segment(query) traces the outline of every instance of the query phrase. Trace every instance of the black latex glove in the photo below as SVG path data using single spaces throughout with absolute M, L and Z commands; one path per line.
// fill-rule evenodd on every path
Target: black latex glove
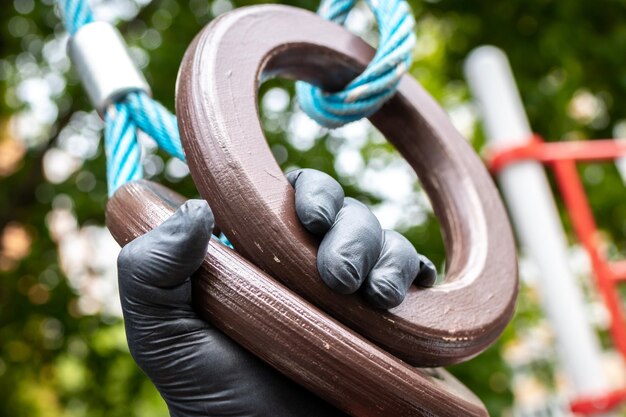
M 410 286 L 414 281 L 421 286 L 432 286 L 436 279 L 436 271 L 431 261 L 419 254 L 406 238 L 393 230 L 383 230 L 375 215 L 363 204 L 352 198 L 344 198 L 344 192 L 339 183 L 325 173 L 310 169 L 302 169 L 287 173 L 287 178 L 296 191 L 295 205 L 299 219 L 310 232 L 323 236 L 317 255 L 317 266 L 321 277 L 326 284 L 335 291 L 344 294 L 351 294 L 362 288 L 364 297 L 373 305 L 379 308 L 389 309 L 398 305 L 403 301 Z
M 128 344 L 133 358 L 154 383 L 166 402 L 172 417 L 210 416 L 249 417 L 332 417 L 345 415 L 289 380 L 255 357 L 194 313 L 191 301 L 191 282 L 189 277 L 200 265 L 205 255 L 213 226 L 213 217 L 207 203 L 201 200 L 190 200 L 162 225 L 128 244 L 122 251 L 118 260 L 120 291 Z
M 316 416 L 332 417 L 345 415 L 287 379 L 259 360 L 195 314 L 191 302 L 191 282 L 189 277 L 200 265 L 205 255 L 213 226 L 213 216 L 206 202 L 192 199 L 159 227 L 128 244 L 121 252 L 118 263 L 121 298 L 129 347 L 134 359 L 160 391 L 173 417 L 202 416 L 299 417 Z M 406 294 L 406 289 L 416 277 L 427 284 L 434 280 L 435 273 L 431 263 L 418 255 L 410 244 L 400 235 L 391 231 L 383 231 L 375 217 L 365 206 L 353 199 L 344 198 L 343 191 L 337 182 L 325 174 L 310 169 L 288 173 L 288 179 L 296 187 L 296 207 L 300 218 L 308 229 L 318 234 L 325 234 L 318 255 L 318 267 L 325 282 L 338 291 L 349 294 L 364 286 L 364 295 L 377 306 L 384 307 L 399 304 Z

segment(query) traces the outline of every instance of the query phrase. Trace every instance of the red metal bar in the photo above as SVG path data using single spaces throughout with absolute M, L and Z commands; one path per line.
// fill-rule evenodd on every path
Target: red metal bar
M 570 142 L 544 143 L 539 135 L 535 135 L 523 145 L 490 152 L 488 160 L 489 167 L 493 172 L 497 172 L 509 164 L 524 160 L 536 161 L 552 165 L 558 185 L 578 239 L 590 256 L 596 284 L 611 318 L 610 333 L 615 347 L 626 361 L 626 320 L 617 288 L 620 282 L 626 282 L 626 261 L 621 261 L 609 263 L 600 249 L 600 239 L 594 217 L 576 167 L 576 161 L 597 161 L 612 160 L 626 155 L 626 140 L 601 140 Z M 607 412 L 626 401 L 626 388 L 595 396 L 577 398 L 571 402 L 570 407 L 573 412 L 589 415 Z
M 578 174 L 575 161 L 571 160 L 557 160 L 552 163 L 556 178 L 575 231 L 580 241 L 590 257 L 597 285 L 603 298 L 611 317 L 610 331 L 616 347 L 626 359 L 626 323 L 618 294 L 616 289 L 614 276 L 612 271 L 599 249 L 599 236 L 593 215 L 587 199 L 584 188 Z
M 622 282 L 626 281 L 626 261 L 623 260 L 619 261 L 611 262 L 609 265 L 612 271 L 613 275 L 613 279 L 618 282 Z
M 603 139 L 599 140 L 545 143 L 539 135 L 534 135 L 529 142 L 522 145 L 499 150 L 491 151 L 487 156 L 490 169 L 494 172 L 498 172 L 504 167 L 514 162 L 522 160 L 530 160 L 548 163 L 563 160 L 571 160 L 592 162 L 597 161 L 612 160 L 626 155 L 626 140 L 622 139 L 615 140 Z
M 570 404 L 570 408 L 572 412 L 586 415 L 590 415 L 604 413 L 615 408 L 626 400 L 626 390 L 616 390 L 599 396 L 589 397 L 582 397 L 577 399 Z

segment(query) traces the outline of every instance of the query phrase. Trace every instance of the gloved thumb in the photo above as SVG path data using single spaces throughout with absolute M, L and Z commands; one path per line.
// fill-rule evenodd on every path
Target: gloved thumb
M 159 301 L 150 298 L 155 296 L 159 289 L 165 289 L 177 287 L 199 268 L 205 256 L 213 227 L 214 219 L 208 204 L 203 200 L 189 200 L 184 204 L 168 219 L 155 229 L 136 239 L 123 248 L 118 259 L 118 269 L 120 284 L 120 288 L 123 298 L 130 296 L 137 299 L 145 299 L 144 302 Z

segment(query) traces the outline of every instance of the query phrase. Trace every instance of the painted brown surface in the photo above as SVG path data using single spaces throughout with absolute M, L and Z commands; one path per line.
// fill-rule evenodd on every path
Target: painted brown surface
M 316 242 L 302 227 L 296 217 L 293 191 L 274 159 L 263 135 L 258 116 L 257 95 L 259 83 L 269 77 L 278 76 L 305 80 L 330 90 L 339 88 L 361 71 L 374 54 L 374 50 L 342 28 L 304 10 L 283 6 L 259 6 L 239 9 L 218 18 L 203 30 L 189 48 L 181 66 L 177 88 L 177 111 L 182 139 L 192 176 L 202 195 L 210 204 L 223 231 L 245 257 L 318 307 L 387 351 L 414 365 L 439 366 L 460 362 L 478 354 L 495 341 L 511 318 L 518 287 L 514 241 L 504 209 L 494 184 L 476 154 L 456 130 L 442 110 L 414 79 L 405 75 L 400 84 L 398 94 L 371 118 L 372 122 L 401 153 L 417 173 L 440 221 L 446 245 L 448 265 L 444 284 L 431 289 L 413 288 L 405 301 L 392 311 L 382 311 L 369 307 L 361 297 L 335 294 L 322 283 L 315 266 Z
M 227 247 L 212 241 L 203 264 L 194 277 L 194 297 L 199 313 L 239 343 L 286 375 L 354 417 L 466 416 L 487 416 L 484 407 L 477 398 L 444 370 L 434 369 L 416 369 L 379 348 L 318 309 Z M 142 179 L 126 185 L 118 190 L 107 205 L 107 226 L 122 246 L 160 224 L 183 202 L 183 198 L 162 186 Z
M 194 181 L 213 209 L 220 226 L 241 254 L 212 242 L 201 270 L 195 275 L 194 296 L 199 313 L 238 342 L 289 377 L 353 416 L 483 416 L 487 414 L 479 400 L 442 370 L 415 369 L 407 365 L 436 366 L 459 362 L 478 354 L 497 338 L 512 316 L 517 287 L 515 251 L 511 230 L 496 189 L 478 158 L 429 95 L 410 77 L 403 77 L 398 95 L 370 119 L 414 168 L 430 198 L 443 230 L 448 257 L 446 283 L 425 291 L 413 288 L 407 300 L 399 307 L 388 312 L 372 309 L 358 296 L 335 295 L 319 279 L 315 265 L 316 241 L 303 230 L 295 215 L 292 190 L 272 156 L 258 123 L 257 92 L 260 80 L 274 75 L 307 80 L 329 89 L 338 88 L 360 72 L 375 52 L 355 36 L 307 11 L 282 6 L 262 6 L 236 10 L 217 19 L 199 34 L 185 56 L 178 81 L 177 108 L 183 142 Z M 154 183 L 139 181 L 120 188 L 107 207 L 107 225 L 122 245 L 160 224 L 182 202 L 181 197 Z

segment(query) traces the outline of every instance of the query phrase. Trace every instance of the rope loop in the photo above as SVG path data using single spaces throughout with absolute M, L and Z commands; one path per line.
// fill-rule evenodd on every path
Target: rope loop
M 394 95 L 399 81 L 409 68 L 412 62 L 412 55 L 416 40 L 414 32 L 415 22 L 406 0 L 365 0 L 368 6 L 374 14 L 379 28 L 380 36 L 379 47 L 373 59 L 364 71 L 341 91 L 335 92 L 325 92 L 317 87 L 302 81 L 296 83 L 296 90 L 300 106 L 307 115 L 324 127 L 335 128 L 374 114 L 384 103 Z M 323 0 L 318 12 L 323 17 L 333 22 L 344 25 L 349 12 L 356 5 L 356 0 Z

